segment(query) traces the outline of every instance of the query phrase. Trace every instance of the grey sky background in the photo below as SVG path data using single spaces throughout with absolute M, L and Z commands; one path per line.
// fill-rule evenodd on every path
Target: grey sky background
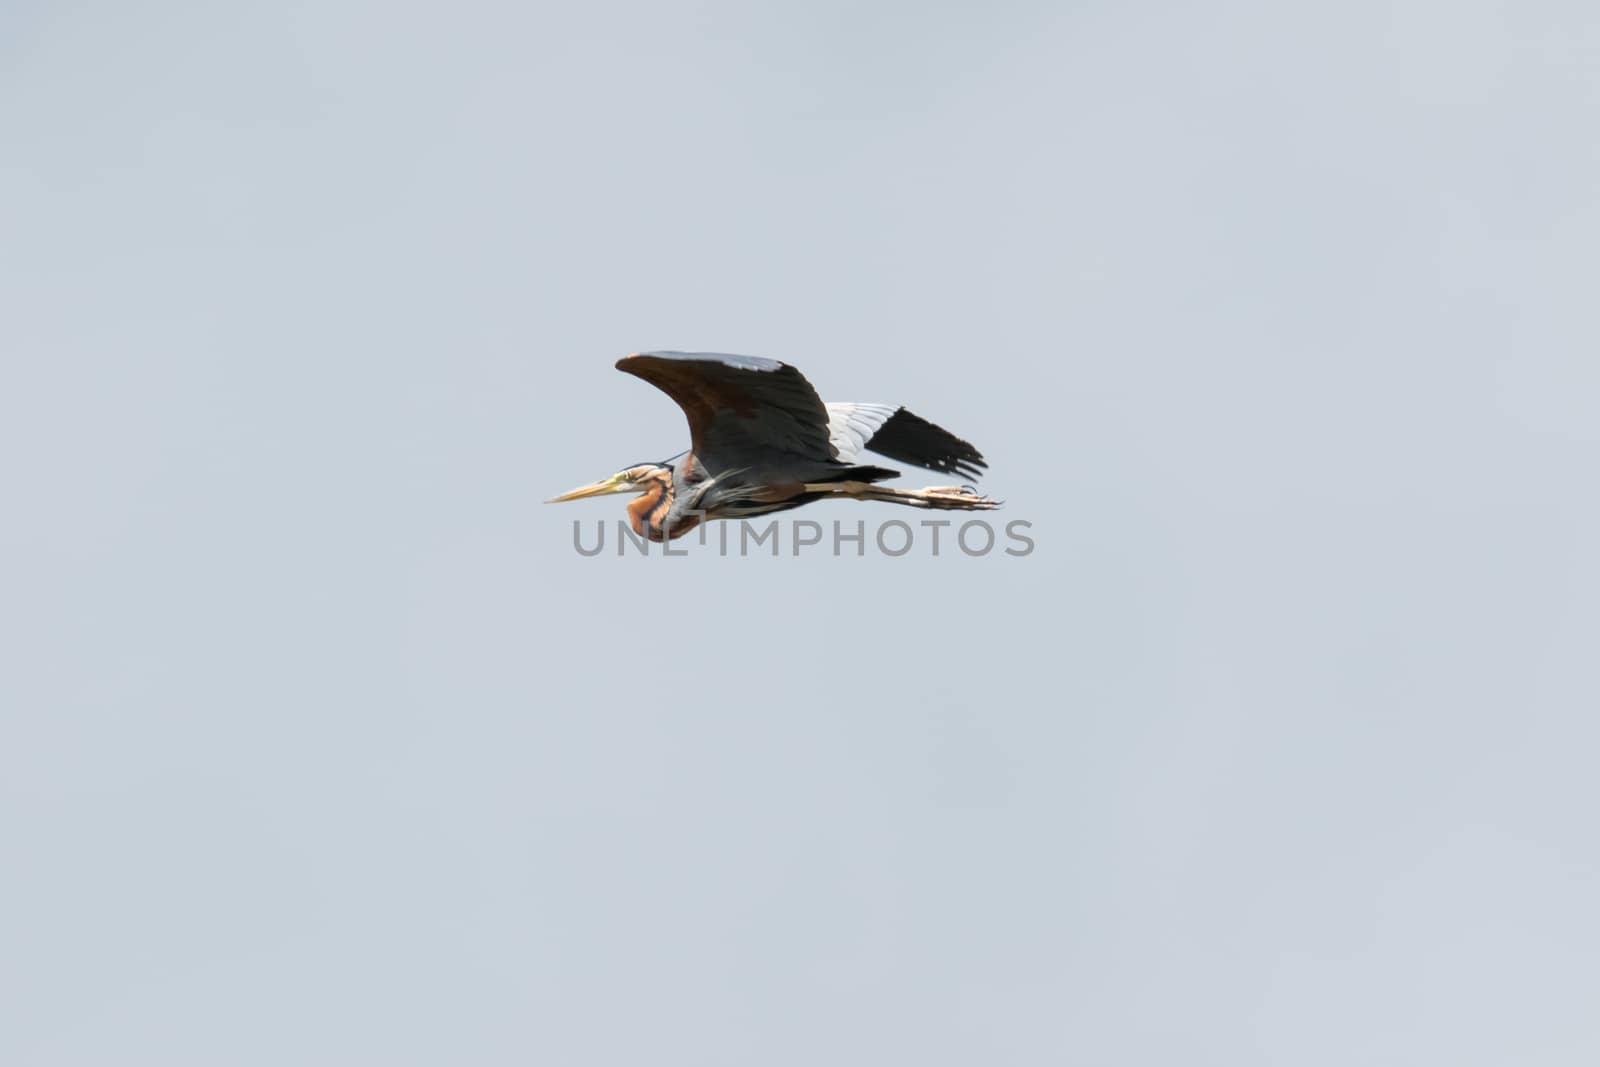
M 0 15 L 0 703 L 0 1060 L 8 1064 L 1591 1064 L 1600 1052 L 1600 841 L 1597 836 L 1600 352 L 1600 19 L 1591 3 L 842 4 L 378 4 L 9 4 Z M 795 362 L 829 399 L 902 402 L 977 442 L 993 464 L 983 487 L 1035 526 L 1032 557 L 668 559 L 577 558 L 570 521 L 621 516 L 622 498 L 545 508 L 543 497 L 687 444 L 679 411 L 610 362 L 655 347 L 747 352 Z M 825 522 L 920 516 L 841 503 L 802 513 Z

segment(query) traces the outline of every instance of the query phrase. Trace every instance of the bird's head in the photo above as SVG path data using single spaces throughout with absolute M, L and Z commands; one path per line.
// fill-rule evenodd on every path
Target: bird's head
M 563 502 L 602 495 L 647 491 L 663 481 L 670 485 L 672 474 L 672 468 L 661 464 L 640 464 L 622 470 L 607 478 L 572 490 L 549 499 L 547 503 Z

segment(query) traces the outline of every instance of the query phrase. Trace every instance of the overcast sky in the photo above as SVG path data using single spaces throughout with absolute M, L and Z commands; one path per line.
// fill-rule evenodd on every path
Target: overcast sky
M 1594 1064 L 1599 986 L 1600 308 L 1600 16 L 1591 2 L 1064 3 L 204 4 L 8 3 L 0 28 L 0 1053 L 6 1065 L 425 1065 L 1509 1064 Z M 547 507 L 544 497 L 688 444 L 680 412 L 611 362 L 649 347 L 747 352 L 797 364 L 828 399 L 903 403 L 977 443 L 992 463 L 983 487 L 1032 528 L 1032 555 L 727 558 L 580 558 L 570 524 L 622 516 L 622 497 Z M 922 515 L 840 502 L 802 513 L 824 523 Z

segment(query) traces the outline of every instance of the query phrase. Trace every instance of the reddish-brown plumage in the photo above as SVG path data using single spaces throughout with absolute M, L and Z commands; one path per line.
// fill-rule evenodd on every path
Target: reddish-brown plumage
M 657 543 L 667 540 L 666 519 L 672 505 L 671 473 L 664 471 L 653 476 L 649 488 L 640 496 L 631 501 L 626 508 L 631 526 L 635 533 Z M 673 523 L 670 533 L 673 540 L 694 528 L 700 521 L 699 516 L 685 515 Z
M 666 486 L 657 479 L 646 492 L 628 503 L 626 509 L 630 523 L 635 533 L 648 536 L 646 522 L 649 516 L 666 495 Z

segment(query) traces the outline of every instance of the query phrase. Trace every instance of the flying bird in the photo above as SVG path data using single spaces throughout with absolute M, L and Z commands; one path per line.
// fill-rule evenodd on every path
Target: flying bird
M 607 494 L 639 493 L 626 509 L 634 533 L 658 542 L 680 537 L 705 520 L 742 518 L 791 509 L 820 499 L 847 498 L 947 510 L 990 510 L 1000 505 L 967 485 L 904 490 L 876 484 L 899 475 L 899 471 L 858 462 L 863 451 L 974 481 L 987 466 L 981 453 L 969 443 L 899 406 L 871 403 L 825 403 L 797 368 L 775 360 L 739 355 L 658 351 L 625 356 L 615 366 L 656 386 L 676 402 L 688 418 L 692 448 L 663 462 L 639 464 L 546 501 L 554 503 Z

